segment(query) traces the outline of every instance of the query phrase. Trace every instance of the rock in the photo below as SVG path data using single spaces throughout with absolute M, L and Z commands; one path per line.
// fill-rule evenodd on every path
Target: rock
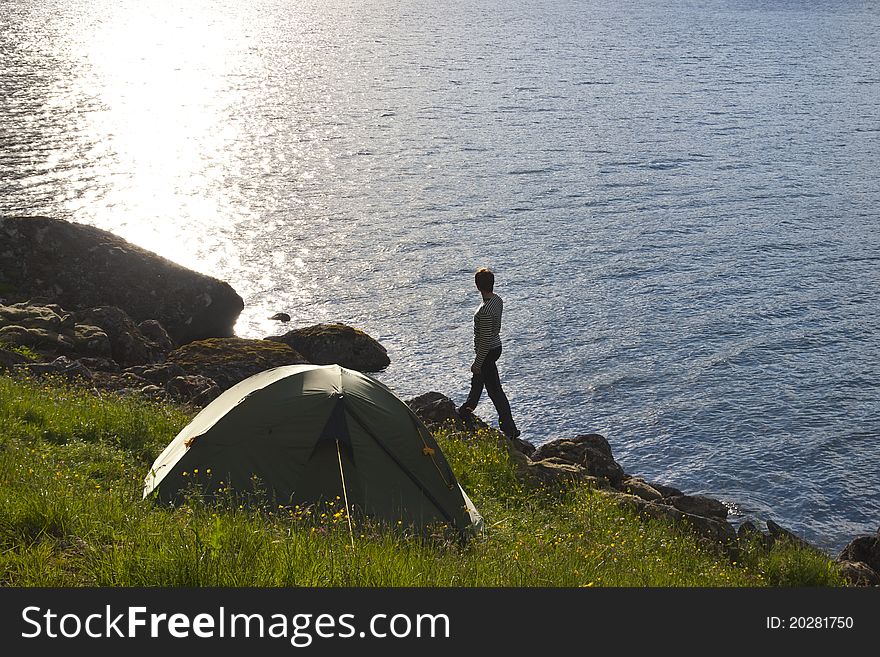
M 70 356 L 109 357 L 111 353 L 109 338 L 100 328 L 76 323 L 74 316 L 56 305 L 39 306 L 26 303 L 21 303 L 10 306 L 0 306 L 0 342 L 9 345 L 26 347 L 45 358 L 52 358 L 62 355 Z
M 598 434 L 586 434 L 570 439 L 558 439 L 539 446 L 531 456 L 532 460 L 539 461 L 545 458 L 554 457 L 585 467 L 590 475 L 608 479 L 612 485 L 617 486 L 622 482 L 626 475 L 622 467 L 613 460 L 610 446 L 605 438 Z
M 522 460 L 519 469 L 521 475 L 534 484 L 554 487 L 565 482 L 575 482 L 589 485 L 595 488 L 599 488 L 605 485 L 603 480 L 590 476 L 586 469 L 578 465 L 563 461 L 554 457 L 552 457 L 539 461 L 534 461 L 527 459 Z
M 713 518 L 726 519 L 729 511 L 726 505 L 717 500 L 703 496 L 678 495 L 663 499 L 665 504 L 669 504 L 686 513 L 700 516 Z
M 214 338 L 189 343 L 168 354 L 166 362 L 180 367 L 189 375 L 202 375 L 215 381 L 221 390 L 225 390 L 245 379 L 261 371 L 285 365 L 300 364 L 308 362 L 303 356 L 286 344 L 267 340 L 235 338 Z
M 614 458 L 611 453 L 611 446 L 605 438 L 597 433 L 589 433 L 573 438 L 563 438 L 545 443 L 536 450 L 535 457 L 537 459 L 547 458 L 549 456 L 559 456 L 561 452 L 568 450 L 576 452 L 582 449 L 592 449 L 609 458 Z M 577 458 L 576 453 L 572 458 Z
M 157 346 L 162 354 L 166 354 L 175 349 L 177 346 L 163 326 L 156 320 L 146 320 L 137 324 L 137 327 L 145 338 Z
M 113 359 L 123 368 L 134 365 L 159 362 L 164 358 L 167 351 L 145 336 L 131 318 L 121 309 L 111 306 L 104 306 L 76 312 L 77 321 L 89 325 L 100 327 L 109 339 Z
M 0 347 L 0 373 L 13 369 L 14 365 L 25 364 L 30 362 L 28 358 L 17 352 Z
M 488 424 L 475 415 L 471 414 L 464 417 L 458 413 L 457 407 L 452 400 L 441 393 L 432 391 L 406 401 L 407 404 L 429 429 L 434 429 L 447 425 L 458 431 L 476 431 L 489 428 Z
M 536 450 L 535 446 L 531 443 L 518 437 L 514 438 L 510 438 L 500 432 L 498 433 L 510 444 L 512 448 L 530 457 Z
M 682 491 L 674 487 L 657 483 L 650 483 L 651 487 L 658 491 L 665 498 L 684 495 Z
M 684 513 L 683 520 L 695 530 L 699 535 L 715 544 L 719 545 L 725 548 L 729 553 L 737 549 L 737 534 L 735 529 L 726 521 L 717 517 L 708 517 L 695 514 Z
M 383 369 L 391 364 L 386 349 L 377 341 L 362 331 L 342 324 L 319 324 L 312 326 L 293 330 L 281 336 L 270 336 L 265 339 L 287 344 L 306 358 L 309 362 L 320 365 L 337 364 L 347 368 L 367 372 L 375 372 Z
M 752 521 L 745 521 L 739 527 L 737 531 L 737 538 L 741 545 L 754 543 L 766 550 L 770 548 L 772 544 L 772 540 L 769 535 L 762 532 Z
M 864 562 L 846 560 L 839 562 L 839 566 L 841 574 L 848 583 L 853 586 L 880 586 L 880 574 Z
M 434 429 L 446 425 L 452 426 L 456 430 L 471 430 L 465 419 L 460 416 L 453 401 L 439 392 L 431 391 L 405 401 L 410 408 L 429 429 Z M 480 420 L 483 425 L 482 429 L 488 427 Z
M 880 531 L 872 536 L 867 535 L 858 537 L 852 540 L 841 552 L 837 558 L 838 561 L 862 562 L 866 564 L 875 572 L 880 573 Z
M 0 221 L 0 239 L 5 247 L 0 252 L 0 286 L 9 300 L 22 301 L 40 295 L 72 311 L 108 305 L 119 307 L 135 321 L 158 320 L 178 344 L 204 338 L 232 336 L 235 322 L 243 307 L 243 300 L 227 283 L 189 270 L 107 232 L 90 226 L 44 217 L 2 217 Z
M 79 378 L 91 381 L 93 377 L 92 372 L 81 363 L 77 361 L 72 361 L 65 356 L 60 356 L 51 362 L 45 363 L 31 363 L 15 365 L 12 370 L 17 373 L 24 373 L 37 376 L 57 375 L 61 375 L 71 380 Z
M 764 534 L 752 521 L 744 521 L 740 526 L 737 532 L 739 537 L 753 537 L 764 536 Z
M 146 379 L 130 371 L 124 371 L 117 379 L 119 385 L 116 387 L 121 387 L 131 389 L 143 387 L 149 383 Z
M 559 456 L 563 458 L 568 458 L 563 454 L 570 454 L 569 460 L 576 461 L 580 460 L 580 451 L 586 449 L 594 450 L 607 457 L 613 459 L 612 451 L 609 443 L 604 437 L 598 434 L 584 434 L 572 439 L 560 439 L 548 442 L 540 446 L 533 457 L 538 460 L 552 456 Z
M 55 334 L 67 331 L 73 331 L 76 323 L 73 315 L 65 311 L 59 306 L 55 304 L 36 304 L 32 302 L 24 302 L 0 307 L 0 326 L 16 326 L 28 329 L 38 329 Z
M 181 366 L 174 363 L 165 363 L 165 364 L 146 366 L 137 366 L 129 368 L 126 371 L 154 384 L 163 386 L 174 378 L 186 376 L 186 372 Z
M 406 401 L 407 404 L 425 425 L 432 431 L 442 427 L 450 427 L 453 431 L 464 432 L 475 432 L 492 429 L 489 425 L 475 414 L 461 415 L 453 401 L 439 392 L 432 391 Z M 528 455 L 535 451 L 535 447 L 527 441 L 518 438 L 510 439 L 498 432 L 508 444 L 512 448 L 521 453 Z
M 109 358 L 99 357 L 84 357 L 76 359 L 82 364 L 94 373 L 96 371 L 116 373 L 120 371 L 119 365 L 113 360 Z
M 615 488 L 624 493 L 634 495 L 647 501 L 660 501 L 664 496 L 652 486 L 639 477 L 625 477 Z
M 205 406 L 222 394 L 220 387 L 210 378 L 200 375 L 177 376 L 166 383 L 165 390 L 173 397 L 181 401 L 190 402 L 198 406 Z
M 94 358 L 107 358 L 112 357 L 112 344 L 108 336 L 104 330 L 97 326 L 86 324 L 79 324 L 75 327 L 74 334 L 74 338 L 73 353 L 80 356 Z
M 638 496 L 620 492 L 616 490 L 603 490 L 603 494 L 613 500 L 618 506 L 634 512 L 641 512 L 647 508 L 649 503 Z M 674 515 L 671 516 L 663 515 L 664 518 L 668 518 L 674 520 L 680 518 L 681 514 L 669 506 L 668 509 L 661 509 L 660 511 L 668 511 Z
M 277 313 L 272 316 L 268 319 L 283 322 L 287 322 L 291 321 L 290 315 L 286 313 Z
M 771 545 L 781 541 L 789 542 L 800 547 L 815 550 L 815 548 L 806 541 L 788 530 L 782 527 L 773 521 L 768 519 L 766 522 L 769 533 Z
M 156 401 L 161 401 L 165 399 L 165 390 L 159 386 L 150 384 L 142 387 L 139 392 L 143 396 Z
M 650 502 L 638 496 L 614 491 L 603 491 L 604 495 L 610 496 L 619 506 L 638 513 L 643 516 L 668 522 L 672 524 L 685 527 L 714 547 L 722 548 L 730 556 L 736 555 L 738 548 L 736 544 L 736 531 L 730 524 L 725 521 L 714 518 L 709 518 L 684 512 L 670 505 L 658 502 Z

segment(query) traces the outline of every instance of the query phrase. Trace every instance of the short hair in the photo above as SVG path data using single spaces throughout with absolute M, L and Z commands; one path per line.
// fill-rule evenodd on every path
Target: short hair
M 492 292 L 494 287 L 494 274 L 489 268 L 480 268 L 475 274 L 475 283 L 477 288 L 481 291 Z

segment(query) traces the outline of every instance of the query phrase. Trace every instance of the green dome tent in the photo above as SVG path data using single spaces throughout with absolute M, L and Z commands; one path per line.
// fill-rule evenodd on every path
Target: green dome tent
M 236 384 L 208 405 L 177 435 L 156 460 L 145 480 L 144 497 L 154 494 L 161 500 L 177 501 L 194 482 L 209 494 L 222 483 L 235 491 L 253 491 L 254 481 L 279 504 L 302 505 L 340 500 L 373 518 L 421 527 L 437 521 L 461 530 L 479 527 L 483 521 L 457 481 L 434 438 L 406 404 L 386 386 L 367 375 L 335 365 L 291 365 L 264 371 Z

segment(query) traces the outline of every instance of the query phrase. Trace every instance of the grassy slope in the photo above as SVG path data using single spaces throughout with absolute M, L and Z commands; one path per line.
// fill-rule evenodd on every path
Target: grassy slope
M 462 547 L 438 530 L 432 537 L 417 537 L 395 528 L 357 526 L 352 549 L 345 513 L 336 506 L 319 510 L 241 507 L 233 502 L 210 505 L 195 500 L 174 509 L 141 500 L 142 479 L 155 457 L 192 416 L 183 409 L 134 398 L 102 397 L 85 390 L 38 382 L 19 382 L 0 375 L 0 584 L 7 586 L 545 586 L 831 586 L 843 584 L 833 563 L 827 558 L 789 546 L 775 548 L 770 554 L 746 549 L 739 564 L 712 553 L 692 538 L 656 521 L 640 521 L 585 487 L 554 491 L 528 488 L 519 480 L 505 450 L 489 434 L 468 439 L 442 431 L 437 439 L 462 483 L 486 519 L 488 531 Z

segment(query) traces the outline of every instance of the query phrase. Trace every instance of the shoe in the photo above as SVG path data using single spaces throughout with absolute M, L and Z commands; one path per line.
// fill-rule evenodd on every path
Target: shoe
M 511 419 L 509 424 L 506 422 L 500 424 L 500 428 L 502 432 L 508 439 L 513 440 L 517 438 L 521 435 L 521 431 L 514 425 Z
M 462 418 L 467 419 L 471 419 L 474 413 L 474 409 L 471 408 L 465 405 L 463 405 L 457 409 L 458 413 Z

